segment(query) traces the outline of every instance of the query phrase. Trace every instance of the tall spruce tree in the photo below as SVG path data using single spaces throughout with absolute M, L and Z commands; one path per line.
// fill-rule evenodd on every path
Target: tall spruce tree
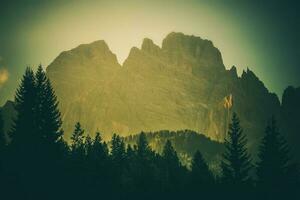
M 44 192 L 42 185 L 38 183 L 43 179 L 41 163 L 40 160 L 42 156 L 40 150 L 42 138 L 39 132 L 36 117 L 36 101 L 37 97 L 35 76 L 33 71 L 28 66 L 15 95 L 15 108 L 17 115 L 14 121 L 12 129 L 10 133 L 11 141 L 9 148 L 9 157 L 8 161 L 11 172 L 14 175 L 15 185 L 19 185 L 20 188 L 25 194 L 20 193 L 20 195 L 26 195 L 30 198 L 34 198 Z M 35 188 L 36 192 L 32 189 Z
M 12 140 L 11 145 L 18 153 L 25 154 L 35 153 L 37 149 L 36 148 L 37 140 L 39 140 L 38 133 L 37 125 L 35 115 L 36 101 L 36 90 L 35 77 L 33 71 L 28 67 L 25 72 L 21 81 L 21 83 L 15 95 L 15 108 L 17 112 L 17 116 L 14 122 L 10 135 Z
M 86 176 L 87 178 L 86 169 L 86 151 L 84 130 L 79 122 L 75 123 L 75 127 L 71 137 L 70 158 L 68 165 L 69 163 L 69 168 L 68 175 L 69 183 L 68 187 L 75 191 L 83 190 L 88 188 L 83 188 L 84 185 L 86 185 Z M 71 198 L 77 198 L 79 199 L 84 198 L 84 194 L 81 192 L 77 193 L 73 193 L 71 194 Z
M 125 190 L 124 177 L 126 165 L 126 155 L 125 144 L 124 142 L 119 135 L 114 134 L 111 141 L 111 150 L 110 155 L 112 167 L 111 165 L 111 173 L 113 189 L 116 193 L 114 194 L 118 195 L 122 195 Z
M 36 90 L 37 94 L 36 111 L 36 116 L 39 132 L 43 138 L 43 145 L 50 149 L 54 150 L 54 146 L 63 134 L 61 127 L 62 124 L 61 117 L 58 107 L 58 103 L 57 98 L 53 89 L 50 81 L 47 77 L 41 65 L 40 65 L 36 73 Z
M 96 197 L 99 192 L 99 189 L 103 194 L 107 193 L 107 189 L 108 189 L 110 184 L 109 181 L 109 167 L 108 150 L 106 144 L 103 143 L 102 138 L 99 132 L 97 132 L 95 138 L 92 140 L 91 147 L 89 151 L 87 151 L 87 167 L 86 165 L 87 173 L 85 173 L 90 175 L 89 180 L 90 178 L 89 186 L 91 193 L 93 193 Z
M 1 164 L 1 159 L 3 158 L 4 150 L 5 152 L 6 143 L 6 139 L 4 131 L 4 122 L 2 114 L 2 112 L 0 109 L 0 166 Z
M 39 138 L 41 139 L 39 146 L 39 160 L 42 165 L 40 168 L 41 171 L 47 171 L 44 175 L 45 179 L 47 179 L 48 188 L 52 187 L 57 189 L 59 184 L 57 180 L 59 178 L 58 174 L 62 167 L 62 163 L 59 159 L 61 158 L 61 154 L 64 154 L 63 150 L 63 146 L 62 140 L 62 131 L 61 126 L 62 124 L 59 110 L 58 109 L 58 102 L 53 89 L 52 88 L 50 81 L 47 77 L 41 65 L 39 65 L 37 71 L 35 75 L 36 85 L 35 114 L 35 119 L 38 131 Z
M 2 113 L 0 109 L 0 179 L 2 179 L 1 178 L 4 174 L 3 175 L 4 166 L 4 162 L 6 146 L 6 140 L 4 130 L 4 122 L 2 117 Z M 3 183 L 1 181 L 1 180 L 0 181 L 0 183 Z M 0 185 L 1 186 L 2 186 L 1 184 Z
M 250 155 L 248 154 L 246 146 L 247 144 L 246 136 L 244 135 L 242 130 L 240 126 L 240 122 L 238 118 L 236 113 L 233 112 L 232 121 L 229 126 L 228 138 L 225 139 L 225 153 L 223 154 L 223 158 L 221 163 L 222 175 L 222 179 L 224 183 L 232 184 L 242 186 L 250 181 L 249 171 L 250 171 L 252 166 L 251 163 Z
M 146 137 L 146 134 L 142 131 L 139 135 L 136 146 L 136 154 L 135 173 L 135 180 L 136 186 L 140 192 L 147 192 L 152 188 L 155 186 L 155 178 L 153 166 L 154 158 L 154 153 L 150 147 Z
M 165 192 L 168 192 L 173 191 L 173 192 L 177 191 L 181 189 L 180 187 L 182 175 L 181 164 L 178 157 L 177 153 L 173 147 L 171 141 L 169 140 L 168 139 L 164 146 L 162 154 L 162 181 L 163 187 Z
M 85 156 L 85 147 L 84 138 L 85 140 L 84 132 L 85 132 L 82 128 L 80 123 L 78 121 L 75 125 L 75 128 L 73 133 L 71 137 L 71 147 L 72 157 L 77 158 L 81 158 Z
M 193 187 L 194 190 L 198 190 L 202 188 L 207 189 L 207 186 L 211 186 L 213 184 L 214 180 L 213 174 L 212 173 L 209 168 L 200 151 L 196 151 L 196 152 L 193 157 L 192 162 L 190 175 L 191 185 L 190 183 L 191 187 Z
M 264 137 L 262 140 L 258 156 L 259 160 L 257 164 L 257 177 L 258 179 L 257 184 L 259 189 L 263 192 L 270 197 L 282 197 L 281 195 L 285 196 L 288 191 L 291 196 L 291 192 L 296 192 L 296 188 L 299 187 L 299 175 L 296 164 L 292 162 L 289 156 L 289 151 L 288 146 L 285 139 L 281 135 L 276 125 L 276 121 L 273 116 L 271 121 L 266 128 Z

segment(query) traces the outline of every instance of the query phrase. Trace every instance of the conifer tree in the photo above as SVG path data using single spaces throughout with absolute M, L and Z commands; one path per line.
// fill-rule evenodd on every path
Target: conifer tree
M 257 176 L 258 180 L 257 185 L 266 194 L 271 196 L 268 197 L 278 197 L 281 195 L 285 196 L 287 192 L 296 192 L 296 187 L 299 187 L 299 174 L 297 170 L 297 164 L 293 163 L 289 155 L 289 151 L 288 146 L 285 140 L 281 135 L 278 129 L 276 123 L 276 119 L 272 118 L 265 131 L 265 135 L 262 140 L 258 156 L 259 160 L 257 164 Z
M 73 155 L 73 156 L 78 157 L 84 157 L 85 153 L 84 138 L 85 138 L 84 134 L 84 130 L 82 128 L 80 123 L 78 121 L 75 125 L 75 128 L 73 133 L 71 137 L 71 151 Z
M 0 111 L 0 159 L 2 158 L 5 150 L 6 144 L 6 140 L 4 130 L 4 123 L 1 110 Z M 0 161 L 0 166 L 1 164 L 1 159 Z
M 40 64 L 35 75 L 36 85 L 35 114 L 35 119 L 38 131 L 38 137 L 40 138 L 39 145 L 39 157 L 40 162 L 43 166 L 40 167 L 41 170 L 48 171 L 44 175 L 48 180 L 49 187 L 53 187 L 57 185 L 58 171 L 62 168 L 61 164 L 62 164 L 59 160 L 61 154 L 66 152 L 61 152 L 63 143 L 61 143 L 62 137 L 63 133 L 61 127 L 62 124 L 59 110 L 58 109 L 58 102 L 53 89 L 52 88 L 50 81 L 47 77 L 46 74 L 41 65 Z
M 17 115 L 13 122 L 13 126 L 9 135 L 11 138 L 11 142 L 9 146 L 9 157 L 8 161 L 11 172 L 15 177 L 15 181 L 22 181 L 27 183 L 22 186 L 23 190 L 27 192 L 29 197 L 32 198 L 37 195 L 41 195 L 44 190 L 39 182 L 43 179 L 41 163 L 42 154 L 40 152 L 42 138 L 39 132 L 36 116 L 36 101 L 37 97 L 36 88 L 36 80 L 33 72 L 28 66 L 15 95 L 15 104 L 14 104 Z M 37 192 L 32 191 L 34 187 Z
M 15 108 L 17 112 L 17 116 L 14 122 L 11 133 L 10 133 L 12 141 L 11 145 L 15 148 L 13 149 L 21 153 L 26 153 L 30 154 L 31 153 L 35 153 L 37 141 L 39 139 L 37 132 L 38 132 L 35 118 L 36 98 L 36 88 L 35 79 L 33 71 L 29 68 L 27 68 L 15 95 Z M 31 151 L 30 153 L 27 151 Z
M 111 157 L 113 162 L 117 165 L 121 167 L 124 163 L 126 155 L 125 147 L 125 143 L 124 142 L 119 135 L 114 134 L 112 138 L 111 145 Z
M 86 171 L 86 149 L 85 142 L 84 129 L 82 129 L 81 125 L 78 121 L 75 125 L 75 127 L 71 137 L 70 158 L 68 165 L 69 167 L 68 173 L 69 185 L 68 186 L 73 189 L 72 190 L 76 191 L 83 190 L 82 185 L 86 185 L 87 176 Z M 74 193 L 72 197 L 73 198 L 83 198 L 83 193 Z
M 99 132 L 97 132 L 95 137 L 94 140 L 90 140 L 92 139 L 88 136 L 86 138 L 86 143 L 87 161 L 88 163 L 87 164 L 90 169 L 91 173 L 93 173 L 93 176 L 95 176 L 99 177 L 100 173 L 102 175 L 104 175 L 104 171 L 106 171 L 108 166 L 108 152 L 107 148 L 103 142 L 101 136 Z
M 139 135 L 136 147 L 136 160 L 134 174 L 136 187 L 137 187 L 139 191 L 146 192 L 155 186 L 155 179 L 153 166 L 154 158 L 154 153 L 151 149 L 147 140 L 146 136 L 144 132 L 141 132 Z
M 251 163 L 250 155 L 248 154 L 246 146 L 247 144 L 246 136 L 244 135 L 242 130 L 240 126 L 240 122 L 236 114 L 237 113 L 233 113 L 231 125 L 230 123 L 229 126 L 228 138 L 225 139 L 225 152 L 223 155 L 223 159 L 221 164 L 222 172 L 222 180 L 226 183 L 242 186 L 247 183 L 249 183 L 250 179 L 249 172 L 252 166 Z
M 102 137 L 98 131 L 92 141 L 88 135 L 86 139 L 87 156 L 86 169 L 86 173 L 85 173 L 88 179 L 88 187 L 92 194 L 93 194 L 97 196 L 98 195 L 100 190 L 103 195 L 107 193 L 110 185 L 109 181 L 109 172 L 110 168 L 109 164 L 108 151 L 106 144 L 102 141 Z
M 172 191 L 174 192 L 179 190 L 180 188 L 180 181 L 182 173 L 181 169 L 181 165 L 178 158 L 177 153 L 174 149 L 172 145 L 170 140 L 167 140 L 166 144 L 164 146 L 162 154 L 162 161 L 163 166 L 162 170 L 163 174 L 162 173 L 163 179 L 162 178 L 163 184 L 163 186 L 165 191 Z
M 92 152 L 95 159 L 99 159 L 99 162 L 102 162 L 104 164 L 108 158 L 108 150 L 106 145 L 107 144 L 103 142 L 102 139 L 100 132 L 97 132 L 95 136 L 95 138 L 93 142 L 93 147 Z
M 4 161 L 6 146 L 6 140 L 4 130 L 4 122 L 2 117 L 2 113 L 0 109 L 0 180 L 3 174 L 4 166 Z M 1 187 L 2 185 L 0 183 L 0 185 Z M 1 183 L 1 179 L 0 182 Z
M 112 178 L 114 187 L 116 190 L 121 192 L 121 189 L 125 189 L 123 187 L 123 177 L 126 164 L 126 155 L 125 144 L 123 140 L 121 139 L 119 135 L 114 134 L 112 138 L 111 145 L 111 152 L 112 170 Z
M 59 140 L 63 133 L 61 127 L 62 124 L 61 117 L 58 107 L 58 103 L 57 98 L 53 89 L 50 81 L 47 77 L 41 65 L 40 65 L 36 73 L 36 79 L 37 101 L 36 103 L 37 107 L 36 112 L 38 123 L 39 131 L 42 136 L 44 140 L 45 145 L 50 146 L 55 144 Z
M 196 151 L 193 158 L 191 168 L 190 177 L 191 183 L 191 187 L 193 187 L 193 189 L 198 190 L 202 188 L 207 189 L 206 185 L 207 186 L 211 186 L 213 184 L 214 180 L 213 174 L 212 173 L 209 168 L 200 151 Z
M 149 157 L 151 153 L 151 149 L 148 143 L 146 136 L 144 132 L 141 132 L 138 138 L 137 145 L 137 155 L 139 158 L 140 159 L 148 159 L 151 157 Z

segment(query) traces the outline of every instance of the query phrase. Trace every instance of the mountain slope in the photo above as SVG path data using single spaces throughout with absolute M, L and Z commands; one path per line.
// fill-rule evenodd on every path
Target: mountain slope
M 222 141 L 226 135 L 227 127 L 232 111 L 236 111 L 240 117 L 244 129 L 251 141 L 251 145 L 259 139 L 263 132 L 266 120 L 273 114 L 279 115 L 280 104 L 276 95 L 270 93 L 252 71 L 248 70 L 243 73 L 241 77 L 237 76 L 235 67 L 227 71 L 223 64 L 221 54 L 211 41 L 205 40 L 198 37 L 185 35 L 181 33 L 170 33 L 163 41 L 161 48 L 153 43 L 150 39 L 144 39 L 141 48 L 133 47 L 123 65 L 118 64 L 115 56 L 109 49 L 104 41 L 98 41 L 90 44 L 82 45 L 74 49 L 62 53 L 47 67 L 47 73 L 53 84 L 58 97 L 63 115 L 64 126 L 67 136 L 69 136 L 76 121 L 82 122 L 83 126 L 92 133 L 98 130 L 104 132 L 104 137 L 109 138 L 114 131 L 124 136 L 142 131 L 169 130 L 175 130 L 188 129 L 203 133 L 215 140 Z

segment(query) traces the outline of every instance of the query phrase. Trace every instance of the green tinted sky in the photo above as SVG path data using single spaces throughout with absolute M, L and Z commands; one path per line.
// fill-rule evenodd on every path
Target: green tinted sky
M 143 38 L 148 37 L 154 40 L 159 46 L 164 37 L 171 31 L 182 32 L 186 34 L 193 34 L 212 41 L 221 50 L 226 68 L 237 65 L 239 72 L 248 67 L 253 70 L 271 91 L 281 95 L 284 88 L 288 85 L 300 86 L 300 76 L 299 62 L 300 52 L 298 47 L 300 43 L 299 34 L 299 16 L 298 11 L 300 6 L 292 1 L 279 2 L 273 1 L 213 0 L 155 1 L 132 0 L 128 1 L 102 1 L 98 0 L 72 1 L 57 0 L 47 1 L 29 0 L 25 1 L 1 1 L 0 12 L 0 105 L 13 96 L 14 91 L 19 80 L 27 65 L 35 66 L 41 63 L 46 66 L 62 51 L 73 48 L 82 43 L 88 43 L 96 40 L 103 39 L 107 42 L 112 51 L 117 54 L 119 62 L 123 62 L 132 46 L 140 46 Z

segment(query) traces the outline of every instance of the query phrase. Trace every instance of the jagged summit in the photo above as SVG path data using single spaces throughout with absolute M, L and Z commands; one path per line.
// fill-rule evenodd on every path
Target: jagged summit
M 104 137 L 109 138 L 112 133 L 118 133 L 124 136 L 142 131 L 171 130 L 191 129 L 200 132 L 213 139 L 222 141 L 227 131 L 230 114 L 233 110 L 239 114 L 245 130 L 250 134 L 250 138 L 259 139 L 258 135 L 264 130 L 265 122 L 271 113 L 277 114 L 279 107 L 277 96 L 270 95 L 257 78 L 253 78 L 250 71 L 246 72 L 242 77 L 237 77 L 236 68 L 229 70 L 225 69 L 220 51 L 214 46 L 212 42 L 198 37 L 172 32 L 163 40 L 161 48 L 150 39 L 145 38 L 140 48 L 134 47 L 130 50 L 129 56 L 124 62 L 122 67 L 117 61 L 115 54 L 111 52 L 104 41 L 99 41 L 89 44 L 81 45 L 69 51 L 63 52 L 47 67 L 47 74 L 52 82 L 60 103 L 66 135 L 70 135 L 74 125 L 78 120 L 92 135 L 97 129 L 104 133 Z M 234 104 L 229 107 L 224 107 L 224 99 L 229 99 Z M 253 110 L 260 110 L 257 114 Z M 254 96 L 253 92 L 258 92 Z
M 151 39 L 147 38 L 144 38 L 144 39 L 141 46 L 141 50 L 146 52 L 152 55 L 156 55 L 156 56 L 160 54 L 161 54 L 161 49 L 158 45 L 154 44 L 154 43 Z

